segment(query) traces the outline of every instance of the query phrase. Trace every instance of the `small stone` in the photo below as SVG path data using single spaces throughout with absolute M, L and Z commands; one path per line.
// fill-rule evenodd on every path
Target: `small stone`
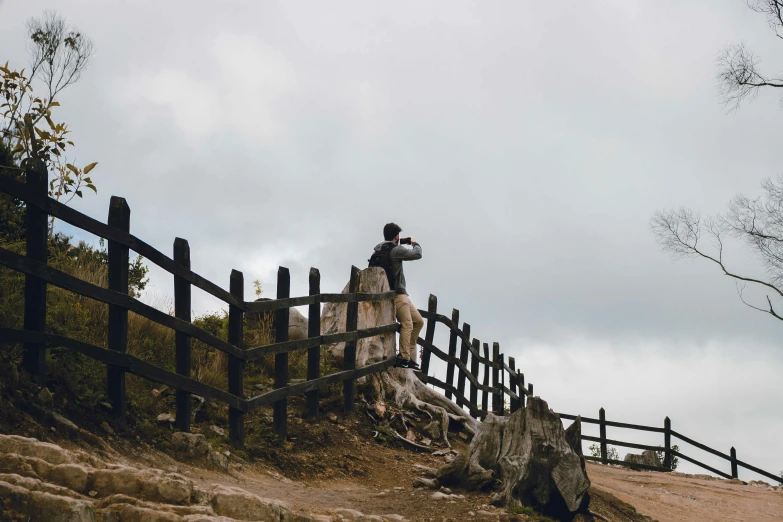
M 428 438 L 424 438 L 420 443 L 425 446 L 430 446 L 432 443 L 431 439 Z
M 212 450 L 211 446 L 207 441 L 203 434 L 198 434 L 182 432 L 177 432 L 172 435 L 171 440 L 172 445 L 177 453 L 193 458 L 199 458 L 208 456 Z
M 416 488 L 431 489 L 435 489 L 438 487 L 436 479 L 430 479 L 422 477 L 416 477 L 412 482 L 413 487 Z
M 53 399 L 53 395 L 47 387 L 43 387 L 38 394 L 38 398 L 41 402 L 41 403 L 46 405 L 51 404 Z
M 172 414 L 168 413 L 164 413 L 157 416 L 157 422 L 160 423 L 171 423 L 175 422 L 175 418 Z
M 446 487 L 442 487 L 441 486 L 440 491 L 446 494 L 450 495 L 453 493 L 452 490 Z
M 95 497 L 97 496 L 97 491 L 93 490 L 90 490 L 88 494 L 89 496 L 94 498 Z
M 337 415 L 333 413 L 329 413 L 327 417 L 329 421 L 336 424 L 338 421 Z
M 157 398 L 160 397 L 161 393 L 158 389 L 153 389 L 151 392 L 151 394 L 153 398 Z
M 227 472 L 229 464 L 229 459 L 227 455 L 212 451 L 209 455 L 209 460 L 210 464 L 219 469 Z
M 424 432 L 428 434 L 432 439 L 436 440 L 441 438 L 442 432 L 440 422 L 436 420 L 432 420 L 428 425 L 424 427 Z
M 211 425 L 210 428 L 211 431 L 220 436 L 224 436 L 225 434 L 225 429 L 220 427 L 216 425 Z
M 410 441 L 415 441 L 416 437 L 414 431 L 409 429 L 406 434 L 406 439 Z
M 114 431 L 108 423 L 104 421 L 105 422 L 102 422 L 101 426 L 104 431 L 112 435 L 116 434 L 115 433 Z

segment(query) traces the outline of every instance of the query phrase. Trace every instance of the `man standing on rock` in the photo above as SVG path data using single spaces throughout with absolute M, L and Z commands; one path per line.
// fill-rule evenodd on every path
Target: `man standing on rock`
M 410 300 L 406 288 L 406 282 L 403 269 L 403 261 L 410 261 L 422 259 L 422 250 L 420 245 L 411 237 L 400 239 L 401 227 L 394 223 L 389 223 L 384 226 L 383 232 L 385 241 L 377 245 L 373 257 L 379 257 L 379 266 L 383 266 L 386 270 L 391 289 L 396 290 L 395 303 L 396 317 L 401 325 L 399 354 L 396 367 L 419 369 L 418 365 L 414 359 L 414 351 L 417 345 L 417 340 L 424 323 L 422 316 Z M 403 244 L 410 244 L 412 248 L 406 248 Z

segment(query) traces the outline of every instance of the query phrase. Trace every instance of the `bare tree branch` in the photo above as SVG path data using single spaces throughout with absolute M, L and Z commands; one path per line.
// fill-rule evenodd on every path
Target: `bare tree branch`
M 741 43 L 726 47 L 717 58 L 717 76 L 719 93 L 723 103 L 731 110 L 736 110 L 744 100 L 754 98 L 761 88 L 769 87 L 778 88 L 783 88 L 783 79 L 768 77 L 761 73 L 759 69 L 759 59 Z M 748 7 L 754 11 L 765 14 L 770 27 L 778 38 L 783 39 L 783 0 L 747 0 Z
M 703 223 L 701 217 L 696 213 L 686 208 L 681 208 L 677 210 L 659 211 L 654 214 L 650 223 L 651 229 L 656 240 L 663 250 L 671 252 L 677 257 L 697 257 L 716 263 L 725 275 L 739 281 L 750 282 L 770 289 L 783 298 L 783 289 L 779 288 L 775 283 L 741 275 L 728 270 L 723 261 L 723 257 L 722 220 L 714 219 L 708 219 Z M 717 250 L 717 254 L 709 254 L 701 248 L 700 240 L 705 230 L 708 234 L 712 236 Z
M 737 284 L 738 294 L 742 303 L 752 309 L 759 311 L 763 313 L 769 314 L 778 319 L 783 321 L 783 317 L 777 314 L 774 308 L 768 295 L 766 297 L 768 304 L 769 308 L 767 309 L 761 308 L 753 305 L 745 301 L 743 294 L 744 289 L 744 285 Z

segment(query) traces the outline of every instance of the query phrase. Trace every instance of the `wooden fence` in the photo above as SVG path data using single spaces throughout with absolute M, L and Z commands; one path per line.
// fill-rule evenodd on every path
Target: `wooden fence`
M 624 423 L 606 420 L 605 410 L 601 407 L 598 419 L 582 417 L 580 422 L 599 425 L 599 437 L 582 435 L 582 440 L 597 442 L 600 446 L 600 457 L 585 456 L 585 459 L 606 464 L 612 464 L 665 472 L 671 471 L 672 458 L 677 457 L 701 467 L 721 477 L 729 479 L 738 478 L 738 468 L 742 467 L 783 484 L 783 476 L 773 474 L 746 463 L 737 459 L 736 451 L 733 446 L 728 455 L 703 444 L 672 430 L 669 417 L 665 417 L 663 427 L 656 427 Z M 643 450 L 650 450 L 663 453 L 662 467 L 634 464 L 608 458 L 608 445 L 612 445 Z M 612 427 L 663 434 L 664 440 L 663 446 L 654 446 L 615 440 L 607 438 L 607 427 Z M 673 449 L 671 443 L 672 437 L 728 461 L 730 465 L 730 474 L 703 463 L 694 458 Z M 561 419 L 575 420 L 578 416 L 560 413 Z
M 358 302 L 393 300 L 394 292 L 373 294 L 359 293 L 359 268 L 351 268 L 349 294 L 321 293 L 319 270 L 309 270 L 309 296 L 290 297 L 290 272 L 281 266 L 277 274 L 277 299 L 245 302 L 243 273 L 232 270 L 228 292 L 192 271 L 188 241 L 176 237 L 171 258 L 130 233 L 130 210 L 124 198 L 112 196 L 106 225 L 48 197 L 47 186 L 48 174 L 44 165 L 32 162 L 26 170 L 26 183 L 0 174 L 0 190 L 26 203 L 26 256 L 0 247 L 0 264 L 25 274 L 23 329 L 0 328 L 0 343 L 24 343 L 23 365 L 40 385 L 46 382 L 46 347 L 63 346 L 107 365 L 108 393 L 116 421 L 123 427 L 126 415 L 125 373 L 131 373 L 176 389 L 176 427 L 182 431 L 190 431 L 191 393 L 225 403 L 229 408 L 229 439 L 240 447 L 244 441 L 244 415 L 272 403 L 275 432 L 283 438 L 287 432 L 287 397 L 305 394 L 307 419 L 318 420 L 319 390 L 331 384 L 342 383 L 345 412 L 353 410 L 356 379 L 394 366 L 394 357 L 356 369 L 356 344 L 358 340 L 400 330 L 396 322 L 358 331 Z M 533 396 L 533 386 L 516 367 L 514 357 L 504 357 L 497 342 L 492 342 L 492 356 L 486 343 L 472 337 L 470 324 L 459 325 L 459 310 L 453 309 L 451 318 L 437 313 L 437 297 L 430 295 L 427 310 L 419 310 L 427 320 L 425 337 L 417 340 L 422 349 L 420 380 L 441 389 L 475 418 L 483 418 L 490 412 L 501 416 L 524 406 L 526 396 Z M 739 466 L 781 482 L 782 478 L 738 460 L 733 447 L 729 456 L 671 430 L 669 418 L 661 428 L 607 421 L 601 408 L 598 420 L 582 417 L 582 422 L 600 424 L 600 437 L 581 437 L 601 444 L 601 456 L 584 458 L 612 464 L 629 465 L 607 458 L 607 444 L 664 452 L 664 468 L 650 467 L 658 471 L 669 471 L 672 455 L 693 463 L 725 478 L 736 478 Z M 108 288 L 97 286 L 48 266 L 48 215 L 108 241 Z M 46 287 L 50 284 L 109 305 L 107 349 L 46 332 Z M 175 331 L 175 372 L 168 371 L 127 353 L 128 310 Z M 130 249 L 174 276 L 174 316 L 168 315 L 130 296 L 128 282 Z M 225 341 L 191 324 L 191 291 L 194 286 L 229 304 L 228 336 Z M 191 341 L 194 337 L 228 356 L 228 390 L 222 390 L 191 378 Z M 243 371 L 245 362 L 275 355 L 274 390 L 244 399 Z M 243 347 L 244 314 L 274 312 L 275 338 L 271 345 Z M 606 426 L 664 433 L 664 446 L 658 447 L 607 439 Z M 320 303 L 347 303 L 346 332 L 321 335 Z M 731 462 L 730 475 L 671 449 L 671 436 Z M 321 345 L 346 342 L 342 372 L 320 376 Z M 307 339 L 288 340 L 289 307 L 309 306 Z M 307 349 L 307 380 L 294 384 L 288 382 L 288 353 Z M 446 381 L 428 375 L 432 354 L 447 363 Z M 450 329 L 447 353 L 433 344 L 437 323 Z M 560 414 L 563 419 L 576 419 L 574 415 Z
M 483 356 L 479 350 L 482 344 L 479 340 L 470 337 L 471 326 L 467 323 L 459 324 L 459 311 L 453 308 L 451 318 L 437 313 L 437 297 L 430 294 L 427 311 L 418 310 L 427 320 L 425 337 L 417 340 L 422 349 L 421 373 L 419 377 L 422 381 L 444 390 L 447 397 L 452 398 L 462 407 L 466 407 L 474 418 L 483 418 L 490 412 L 501 416 L 506 413 L 506 403 L 511 413 L 524 406 L 526 396 L 533 396 L 533 385 L 529 382 L 526 389 L 524 374 L 517 370 L 514 357 L 508 357 L 508 362 L 500 351 L 498 343 L 494 342 L 490 358 L 488 343 L 483 343 Z M 601 457 L 584 456 L 587 460 L 664 472 L 671 471 L 672 458 L 677 457 L 697 465 L 719 476 L 730 479 L 738 477 L 738 468 L 742 467 L 766 477 L 783 483 L 783 478 L 736 459 L 736 449 L 732 447 L 728 455 L 702 444 L 671 429 L 671 422 L 667 416 L 662 428 L 609 421 L 605 419 L 605 411 L 601 407 L 598 419 L 581 416 L 581 422 L 599 425 L 600 437 L 582 435 L 582 439 L 600 443 Z M 661 467 L 630 463 L 608 458 L 608 444 L 663 453 L 664 459 Z M 664 434 L 664 446 L 654 446 L 607 439 L 606 426 Z M 673 449 L 671 445 L 672 437 L 729 461 L 731 468 L 731 474 L 726 473 Z M 445 382 L 428 375 L 432 355 L 447 363 Z M 437 323 L 445 325 L 449 330 L 448 353 L 433 344 Z M 577 416 L 560 413 L 560 418 L 574 420 Z M 468 382 L 470 387 L 468 397 L 465 392 Z M 479 391 L 483 398 L 479 404 Z M 457 343 L 461 346 L 457 355 Z
M 234 444 L 242 445 L 244 440 L 244 415 L 265 405 L 273 404 L 275 431 L 284 438 L 287 431 L 287 397 L 305 394 L 308 419 L 318 419 L 318 390 L 332 384 L 343 383 L 344 410 L 353 409 L 355 379 L 385 369 L 395 364 L 393 358 L 356 369 L 356 343 L 360 339 L 398 331 L 397 322 L 357 331 L 358 302 L 393 300 L 394 292 L 371 294 L 359 292 L 359 268 L 351 268 L 349 294 L 321 293 L 318 269 L 309 270 L 309 296 L 290 297 L 290 271 L 282 267 L 278 270 L 277 299 L 245 302 L 243 274 L 235 269 L 230 273 L 230 290 L 226 291 L 191 270 L 188 241 L 175 238 L 171 258 L 130 233 L 130 210 L 124 198 L 111 197 L 107 225 L 47 197 L 48 174 L 44 165 L 30 163 L 24 183 L 0 174 L 0 190 L 26 203 L 26 256 L 0 247 L 0 264 L 25 274 L 23 329 L 0 328 L 0 343 L 24 343 L 23 365 L 41 386 L 46 380 L 46 351 L 48 346 L 63 346 L 107 365 L 107 383 L 112 412 L 120 426 L 124 426 L 126 401 L 125 374 L 129 372 L 146 379 L 170 386 L 176 390 L 176 427 L 182 431 L 190 431 L 191 393 L 221 402 L 229 406 L 229 437 Z M 47 264 L 49 215 L 108 241 L 108 288 L 100 287 L 55 269 Z M 109 305 L 107 349 L 62 336 L 46 333 L 46 285 L 53 285 Z M 128 329 L 128 310 L 175 331 L 175 372 L 163 369 L 127 353 Z M 129 250 L 136 252 L 174 276 L 174 316 L 167 314 L 141 302 L 128 294 Z M 222 390 L 191 378 L 191 339 L 197 339 L 228 356 L 228 390 Z M 227 341 L 191 324 L 191 290 L 194 286 L 227 303 L 229 308 Z M 243 372 L 245 362 L 275 355 L 274 390 L 244 399 Z M 271 345 L 243 347 L 243 326 L 245 313 L 275 312 L 275 340 Z M 347 303 L 346 332 L 326 335 L 320 333 L 320 303 Z M 343 371 L 324 376 L 320 375 L 321 345 L 346 342 Z M 309 305 L 308 339 L 288 340 L 289 307 Z M 293 385 L 288 382 L 288 353 L 307 349 L 307 380 Z
M 421 314 L 427 321 L 424 339 L 419 338 L 418 343 L 422 348 L 421 373 L 419 377 L 422 381 L 444 390 L 447 398 L 454 399 L 459 406 L 466 407 L 474 418 L 483 418 L 489 411 L 502 417 L 505 413 L 507 401 L 511 413 L 525 405 L 525 395 L 533 396 L 533 386 L 530 382 L 526 389 L 524 374 L 517 370 L 514 357 L 508 357 L 508 363 L 500 350 L 499 343 L 492 342 L 492 355 L 490 356 L 488 343 L 483 343 L 483 357 L 480 351 L 482 344 L 477 338 L 470 339 L 471 328 L 468 322 L 459 327 L 459 311 L 453 308 L 451 318 L 437 313 L 437 297 L 430 294 L 427 311 L 419 310 Z M 446 382 L 428 375 L 432 354 L 447 363 Z M 439 323 L 449 328 L 449 339 L 448 352 L 443 351 L 433 344 L 436 326 Z M 468 396 L 465 392 L 468 382 L 470 386 Z M 459 355 L 456 354 L 458 341 L 460 345 Z M 482 399 L 479 405 L 479 391 Z M 455 387 L 455 370 L 457 373 Z

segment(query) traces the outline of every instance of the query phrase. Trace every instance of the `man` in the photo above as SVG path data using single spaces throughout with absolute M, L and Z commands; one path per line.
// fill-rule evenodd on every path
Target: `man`
M 389 223 L 384 226 L 383 232 L 385 241 L 375 247 L 375 252 L 380 252 L 384 247 L 389 248 L 390 268 L 389 280 L 391 288 L 396 291 L 395 302 L 396 318 L 401 325 L 399 353 L 397 367 L 418 369 L 419 367 L 414 358 L 419 334 L 424 324 L 423 318 L 409 298 L 406 288 L 406 283 L 402 262 L 422 259 L 422 249 L 413 237 L 403 239 L 403 243 L 411 243 L 411 248 L 400 245 L 400 237 L 401 227 L 394 223 Z

